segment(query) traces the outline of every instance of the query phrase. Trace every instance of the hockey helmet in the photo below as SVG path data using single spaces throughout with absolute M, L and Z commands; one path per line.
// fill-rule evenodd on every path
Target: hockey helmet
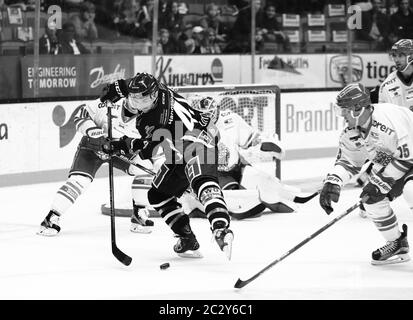
M 142 72 L 144 73 L 137 73 L 134 77 L 129 80 L 128 85 L 128 105 L 127 109 L 133 113 L 143 112 L 147 112 L 154 108 L 158 96 L 159 84 L 158 80 L 152 75 L 148 73 Z
M 371 102 L 369 90 L 359 83 L 351 83 L 342 89 L 337 96 L 336 103 L 334 107 L 337 115 L 344 117 L 350 126 L 356 126 L 364 124 L 371 113 L 365 111 L 371 109 Z
M 219 115 L 219 111 L 220 109 L 218 104 L 215 99 L 209 96 L 196 101 L 193 105 L 193 108 L 201 112 L 207 119 L 211 119 L 212 123 L 214 123 L 214 124 L 218 121 Z
M 390 51 L 390 56 L 391 58 L 394 62 L 398 71 L 403 72 L 404 72 L 411 63 L 413 63 L 413 40 L 411 39 L 402 39 L 394 43 Z M 404 57 L 402 58 L 404 59 L 400 59 L 400 56 Z

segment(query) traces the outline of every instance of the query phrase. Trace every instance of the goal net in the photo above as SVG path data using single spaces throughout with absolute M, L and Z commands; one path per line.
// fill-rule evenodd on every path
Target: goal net
M 172 88 L 187 99 L 190 104 L 194 104 L 204 97 L 209 96 L 214 98 L 219 102 L 221 110 L 229 109 L 239 115 L 250 125 L 255 129 L 264 134 L 269 135 L 277 134 L 281 141 L 280 130 L 280 89 L 274 85 L 235 85 L 217 86 L 190 86 L 178 87 Z M 116 202 L 115 214 L 118 216 L 130 216 L 132 208 L 131 204 L 132 202 L 130 198 L 126 198 Z M 260 164 L 266 172 L 275 174 L 279 179 L 281 174 L 281 162 L 277 160 L 270 163 Z M 102 207 L 102 214 L 110 214 L 110 209 L 106 203 Z M 122 194 L 130 195 L 129 191 Z

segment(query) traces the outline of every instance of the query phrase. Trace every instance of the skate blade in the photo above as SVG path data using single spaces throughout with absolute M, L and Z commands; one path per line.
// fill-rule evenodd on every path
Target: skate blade
M 203 257 L 202 253 L 198 250 L 188 250 L 188 251 L 181 253 L 177 253 L 178 256 L 184 258 L 203 258 Z
M 143 226 L 139 224 L 133 224 L 132 222 L 130 229 L 131 232 L 135 233 L 148 234 L 152 232 L 153 226 Z
M 227 255 L 228 260 L 231 260 L 232 254 L 232 244 L 234 237 L 232 233 L 228 233 L 224 238 L 225 245 L 220 249 Z
M 59 232 L 55 229 L 51 228 L 42 228 L 35 234 L 42 236 L 50 237 L 57 236 Z
M 372 260 L 371 263 L 373 265 L 384 265 L 393 264 L 402 263 L 406 262 L 410 260 L 410 256 L 407 254 L 400 254 L 395 256 L 391 259 L 380 261 Z

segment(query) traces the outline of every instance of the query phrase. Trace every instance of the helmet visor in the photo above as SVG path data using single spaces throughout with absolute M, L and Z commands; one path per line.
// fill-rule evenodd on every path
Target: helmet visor
M 154 108 L 154 104 L 156 100 L 156 99 L 155 95 L 148 95 L 144 96 L 140 93 L 130 93 L 128 96 L 128 110 L 133 113 L 144 112 L 144 113 L 149 111 Z

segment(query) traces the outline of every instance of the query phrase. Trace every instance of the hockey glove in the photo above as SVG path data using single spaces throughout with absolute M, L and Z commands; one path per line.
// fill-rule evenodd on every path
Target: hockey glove
M 100 97 L 100 102 L 104 102 L 108 100 L 112 102 L 112 103 L 116 103 L 118 101 L 123 98 L 125 98 L 128 96 L 128 92 L 126 80 L 121 79 L 109 84 L 104 88 L 102 93 Z
M 364 198 L 367 197 L 367 200 L 363 201 L 367 204 L 372 204 L 377 203 L 383 200 L 392 189 L 396 181 L 392 178 L 383 176 L 383 174 L 379 172 L 379 173 L 373 171 L 370 177 L 370 181 L 363 189 L 362 193 L 360 194 L 360 198 Z
M 97 150 L 100 150 L 102 145 L 105 144 L 106 140 L 104 133 L 104 130 L 98 127 L 91 127 L 86 130 L 86 136 L 88 137 L 88 141 L 93 148 Z
M 111 153 L 115 154 L 122 155 L 132 154 L 140 150 L 144 147 L 144 141 L 141 139 L 134 138 L 130 138 L 124 135 L 121 139 L 117 140 L 113 140 L 109 142 L 109 148 L 106 147 L 102 150 L 107 153 L 113 152 Z
M 342 181 L 337 175 L 331 175 L 329 174 L 325 180 L 324 183 L 323 187 L 320 193 L 320 196 L 319 201 L 320 205 L 327 214 L 329 215 L 333 210 L 331 203 L 332 201 L 334 202 L 338 202 L 340 196 Z

